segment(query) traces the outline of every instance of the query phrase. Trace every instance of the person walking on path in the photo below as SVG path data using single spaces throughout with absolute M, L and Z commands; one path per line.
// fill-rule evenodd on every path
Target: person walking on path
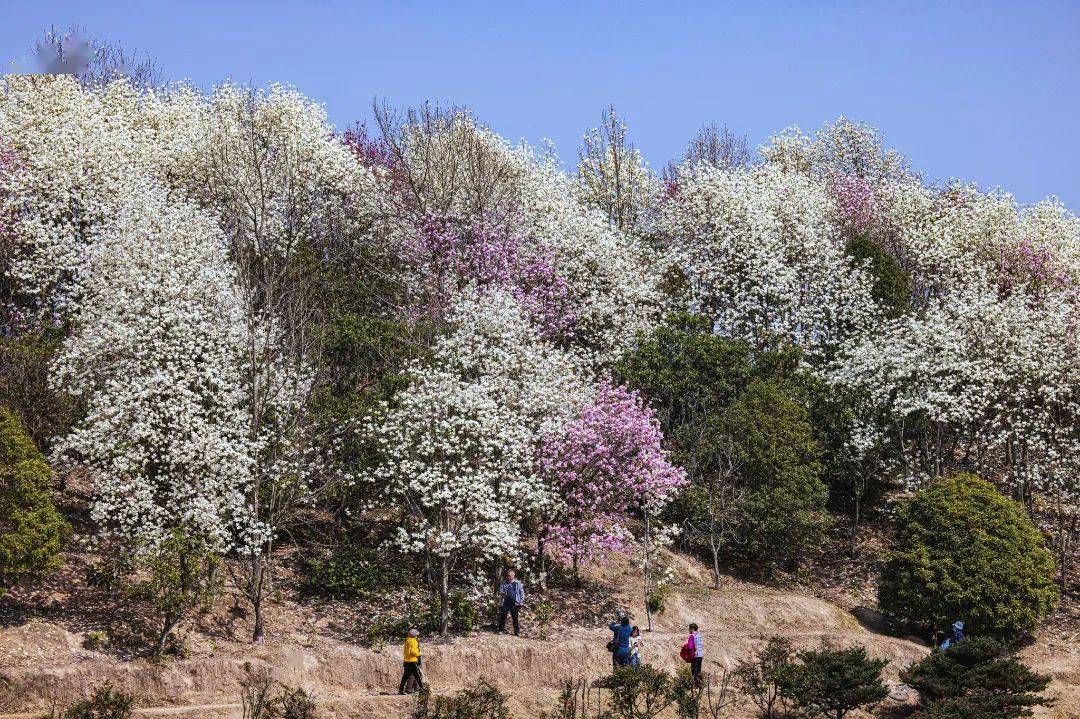
M 499 612 L 498 629 L 500 633 L 504 631 L 508 613 L 512 617 L 514 636 L 520 636 L 519 611 L 525 600 L 525 596 L 522 583 L 515 578 L 514 570 L 508 570 L 505 574 L 505 580 L 499 588 L 500 606 Z
M 614 635 L 611 641 L 613 649 L 613 669 L 629 665 L 631 652 L 631 635 L 633 631 L 629 618 L 621 612 L 616 612 L 616 620 L 608 626 Z
M 419 690 L 422 686 L 422 676 L 420 671 L 421 657 L 418 639 L 419 633 L 416 628 L 410 628 L 404 644 L 403 657 L 403 673 L 399 687 L 399 694 L 412 693 Z
M 686 645 L 690 650 L 691 661 L 690 659 L 692 677 L 697 685 L 701 687 L 702 681 L 702 669 L 704 654 L 704 644 L 697 623 L 691 623 L 689 626 L 689 635 Z

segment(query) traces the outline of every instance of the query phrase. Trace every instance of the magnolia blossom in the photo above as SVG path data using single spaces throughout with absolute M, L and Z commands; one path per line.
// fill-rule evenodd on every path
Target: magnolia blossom
M 117 205 L 127 202 L 127 194 L 139 188 L 128 181 L 133 175 L 152 175 L 156 159 L 153 146 L 153 129 L 139 125 L 141 98 L 124 80 L 91 91 L 83 88 L 73 76 L 34 76 L 6 75 L 0 93 L 0 133 L 18 159 L 19 171 L 0 174 L 0 213 L 11 219 L 14 250 L 6 272 L 22 294 L 38 299 L 42 309 L 69 304 L 77 285 L 76 280 L 88 256 L 85 250 L 105 222 L 115 214 Z
M 667 306 L 661 289 L 660 258 L 638 239 L 612 227 L 604 212 L 581 205 L 576 183 L 563 170 L 554 152 L 539 152 L 526 145 L 513 146 L 464 112 L 421 118 L 401 131 L 399 151 L 384 169 L 375 169 L 385 200 L 386 229 L 411 258 L 417 240 L 432 219 L 455 226 L 454 236 L 467 245 L 476 245 L 475 228 L 483 226 L 488 237 L 481 244 L 514 243 L 519 258 L 511 285 L 519 287 L 519 299 L 549 336 L 567 338 L 572 328 L 572 346 L 598 368 L 610 364 L 635 342 L 638 335 L 653 328 Z M 410 272 L 402 279 L 408 286 L 429 285 L 433 279 Z M 490 236 L 496 226 L 500 236 Z
M 602 382 L 593 400 L 557 432 L 546 436 L 540 451 L 540 464 L 559 501 L 547 517 L 550 537 L 554 547 L 577 563 L 599 550 L 627 550 L 630 534 L 627 524 L 634 512 L 645 508 L 656 513 L 687 480 L 683 470 L 672 465 L 662 447 L 662 435 L 658 421 L 637 394 Z
M 810 175 L 828 181 L 848 177 L 856 177 L 874 186 L 886 183 L 903 182 L 916 177 L 910 169 L 908 161 L 896 150 L 885 147 L 881 134 L 871 126 L 841 117 L 834 122 L 826 124 L 811 135 L 794 125 L 771 137 L 767 143 L 759 148 L 759 152 L 766 162 L 785 171 Z
M 526 311 L 541 334 L 550 339 L 564 339 L 572 337 L 577 318 L 568 282 L 556 272 L 550 252 L 515 233 L 511 224 L 485 219 L 469 224 L 433 216 L 424 216 L 416 233 L 405 245 L 405 255 L 415 281 L 410 284 L 420 291 L 417 308 L 425 315 L 442 316 L 451 302 L 466 291 L 488 288 L 501 288 L 509 291 Z
M 591 129 L 583 136 L 576 176 L 578 196 L 583 204 L 605 214 L 614 227 L 622 231 L 632 231 L 640 227 L 651 203 L 652 198 L 659 190 L 659 182 L 650 170 L 640 151 L 629 142 L 626 127 L 613 108 L 608 107 L 601 128 Z
M 875 311 L 865 270 L 850 264 L 833 218 L 837 211 L 823 182 L 773 166 L 733 170 L 686 166 L 680 177 L 680 191 L 663 206 L 658 227 L 669 243 L 672 259 L 688 279 L 692 307 L 712 318 L 718 333 L 762 345 L 779 340 L 793 343 L 805 349 L 811 357 L 821 355 L 870 322 Z
M 669 305 L 661 289 L 663 264 L 661 257 L 638 239 L 611 227 L 605 215 L 598 211 L 582 208 L 576 199 L 574 187 L 553 156 L 537 157 L 527 147 L 518 150 L 518 158 L 526 167 L 520 210 L 524 232 L 550 251 L 552 269 L 567 282 L 577 320 L 574 329 L 574 345 L 596 367 L 607 367 L 636 343 L 638 337 L 654 328 Z
M 87 416 L 61 444 L 59 452 L 78 456 L 96 470 L 93 516 L 103 527 L 143 546 L 155 546 L 176 526 L 203 534 L 219 551 L 230 547 L 239 525 L 246 523 L 245 494 L 252 480 L 242 379 L 237 370 L 245 339 L 240 304 L 224 252 L 225 241 L 212 218 L 189 205 L 169 202 L 161 190 L 144 184 L 97 234 L 82 282 L 83 299 L 76 317 L 76 331 L 57 358 L 53 380 L 58 387 L 85 399 Z
M 974 288 L 959 289 L 945 298 L 936 299 L 919 315 L 891 321 L 849 346 L 832 369 L 835 382 L 858 390 L 892 422 L 881 430 L 900 433 L 909 451 L 907 474 L 913 482 L 965 468 L 1018 487 L 1033 487 L 1077 474 L 1075 447 L 1080 439 L 1080 357 L 1077 340 L 1077 305 L 1063 300 L 1034 307 L 1020 293 L 1001 298 L 995 290 Z M 871 436 L 875 430 L 868 428 L 856 435 Z

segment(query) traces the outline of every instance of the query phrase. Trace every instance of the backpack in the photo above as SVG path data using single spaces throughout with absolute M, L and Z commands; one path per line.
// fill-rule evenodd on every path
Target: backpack
M 689 642 L 685 643 L 680 650 L 680 657 L 683 661 L 689 663 L 693 661 L 694 655 L 694 651 Z
M 618 641 L 616 638 L 612 638 L 607 642 L 606 647 L 609 652 L 614 653 L 618 650 Z

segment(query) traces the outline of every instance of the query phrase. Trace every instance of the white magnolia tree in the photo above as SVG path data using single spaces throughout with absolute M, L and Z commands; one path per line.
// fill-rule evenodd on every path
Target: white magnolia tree
M 461 297 L 451 315 L 452 331 L 437 343 L 432 362 L 412 369 L 410 386 L 371 430 L 377 437 L 384 459 L 372 476 L 391 504 L 401 509 L 404 518 L 397 534 L 400 548 L 426 556 L 435 566 L 440 595 L 442 632 L 448 630 L 450 578 L 464 560 L 518 555 L 522 521 L 545 505 L 555 501 L 535 464 L 541 438 L 552 431 L 589 397 L 582 374 L 572 357 L 539 339 L 526 314 L 508 294 L 497 292 L 483 296 Z
M 640 152 L 629 139 L 627 127 L 612 105 L 604 111 L 600 126 L 589 130 L 583 136 L 576 176 L 578 194 L 583 204 L 604 213 L 614 228 L 624 232 L 631 232 L 641 228 L 652 200 L 660 186 Z
M 95 470 L 96 501 L 92 513 L 101 525 L 142 547 L 152 549 L 178 527 L 201 535 L 218 551 L 230 550 L 236 541 L 256 537 L 260 529 L 247 523 L 246 495 L 252 483 L 252 464 L 247 437 L 245 397 L 238 363 L 245 346 L 243 315 L 233 276 L 226 261 L 224 237 L 211 217 L 186 203 L 170 203 L 162 190 L 143 184 L 99 231 L 81 286 L 82 299 L 75 320 L 76 330 L 56 360 L 54 382 L 86 401 L 87 415 L 59 448 L 82 458 Z

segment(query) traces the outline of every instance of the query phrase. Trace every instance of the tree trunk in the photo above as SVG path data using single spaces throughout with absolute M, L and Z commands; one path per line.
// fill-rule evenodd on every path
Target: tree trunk
M 849 557 L 855 558 L 857 554 L 857 532 L 860 522 L 861 502 L 863 490 L 859 489 L 855 494 L 854 500 L 853 517 L 850 529 L 849 538 Z
M 440 624 L 439 628 L 441 636 L 445 637 L 448 636 L 449 619 L 449 560 L 446 556 L 441 559 L 440 572 L 440 585 L 439 589 L 440 605 Z
M 267 567 L 263 556 L 260 552 L 252 557 L 252 567 L 251 590 L 249 598 L 253 606 L 254 614 L 254 625 L 252 635 L 252 643 L 261 643 L 265 637 L 265 625 L 263 613 L 263 603 L 266 589 L 265 584 Z
M 547 588 L 546 553 L 546 531 L 542 531 L 538 536 L 537 543 L 538 550 L 537 555 L 538 583 L 541 590 L 546 592 Z
M 650 601 L 649 549 L 650 527 L 650 518 L 647 508 L 644 515 L 645 525 L 643 548 L 644 552 L 643 575 L 643 582 L 645 605 L 647 621 L 647 631 L 652 631 L 652 626 L 651 621 L 652 615 Z
M 178 621 L 178 619 L 167 614 L 163 621 L 155 647 L 153 656 L 160 658 L 163 654 L 167 640 Z
M 713 561 L 714 581 L 714 588 L 718 590 L 721 588 L 721 575 L 719 565 L 719 546 L 715 539 L 710 540 L 710 547 Z
M 1058 511 L 1059 519 L 1059 526 L 1058 530 L 1059 541 L 1060 592 L 1063 596 L 1069 591 L 1069 576 L 1071 553 L 1071 540 L 1077 524 L 1077 517 L 1073 516 L 1071 522 L 1067 522 L 1064 510 L 1060 506 Z

